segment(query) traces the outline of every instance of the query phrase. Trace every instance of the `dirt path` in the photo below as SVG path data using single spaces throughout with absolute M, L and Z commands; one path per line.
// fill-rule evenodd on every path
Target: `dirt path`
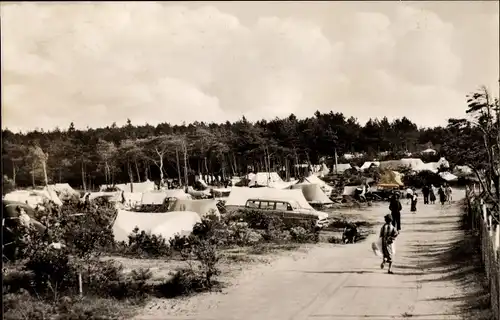
M 137 319 L 153 319 L 242 320 L 285 319 L 289 320 L 324 319 L 420 319 L 461 319 L 456 308 L 461 301 L 458 297 L 462 292 L 452 279 L 450 267 L 439 262 L 440 255 L 447 251 L 454 240 L 462 234 L 458 229 L 459 209 L 457 205 L 424 205 L 420 202 L 417 214 L 409 214 L 409 207 L 405 202 L 402 217 L 402 232 L 397 242 L 397 253 L 394 266 L 395 275 L 388 275 L 385 270 L 380 270 L 380 258 L 375 257 L 370 245 L 376 236 L 372 235 L 363 243 L 334 247 L 325 243 L 306 252 L 279 259 L 271 264 L 244 272 L 238 284 L 225 290 L 223 294 L 207 294 L 187 299 L 176 307 L 167 309 L 163 306 L 152 306 Z M 372 207 L 370 214 L 376 216 L 382 222 L 387 206 Z M 462 193 L 454 192 L 455 201 Z

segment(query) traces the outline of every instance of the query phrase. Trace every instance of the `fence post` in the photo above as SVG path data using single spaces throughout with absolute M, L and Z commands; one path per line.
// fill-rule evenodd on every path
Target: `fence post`
M 497 224 L 495 229 L 495 233 L 494 250 L 494 254 L 497 259 L 498 259 L 498 250 L 500 246 L 500 225 L 498 224 Z

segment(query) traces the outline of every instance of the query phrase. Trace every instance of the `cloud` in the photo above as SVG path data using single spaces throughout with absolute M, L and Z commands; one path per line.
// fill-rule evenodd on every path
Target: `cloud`
M 73 121 L 77 127 L 109 125 L 114 122 L 122 125 L 129 117 L 134 124 L 166 122 L 175 123 L 198 121 L 219 122 L 236 119 L 244 115 L 253 120 L 287 115 L 292 112 L 299 116 L 310 116 L 315 110 L 343 112 L 365 120 L 369 117 L 415 115 L 415 120 L 431 125 L 442 122 L 450 112 L 463 112 L 463 94 L 453 87 L 462 76 L 463 62 L 452 47 L 456 29 L 451 23 L 444 22 L 434 13 L 401 6 L 391 15 L 375 12 L 358 12 L 337 23 L 346 31 L 331 36 L 323 25 L 311 19 L 265 15 L 243 25 L 239 17 L 210 6 L 195 8 L 156 2 L 52 4 L 26 2 L 19 4 L 2 4 L 2 36 L 3 126 L 15 129 L 66 127 Z M 444 112 L 434 115 L 437 106 Z

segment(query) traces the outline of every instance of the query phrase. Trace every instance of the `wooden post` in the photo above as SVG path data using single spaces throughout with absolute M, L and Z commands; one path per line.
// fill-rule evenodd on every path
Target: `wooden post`
M 497 224 L 496 227 L 495 233 L 494 250 L 495 255 L 497 258 L 498 260 L 498 250 L 500 246 L 500 225 Z
M 79 291 L 80 298 L 81 297 L 83 296 L 82 279 L 82 275 L 80 271 L 78 274 Z

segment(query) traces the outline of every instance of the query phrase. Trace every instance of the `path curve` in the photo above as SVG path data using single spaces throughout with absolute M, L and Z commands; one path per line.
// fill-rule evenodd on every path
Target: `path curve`
M 167 310 L 162 310 L 161 315 L 143 315 L 137 319 L 257 320 L 297 320 L 330 319 L 334 320 L 367 319 L 383 320 L 388 319 L 461 319 L 456 311 L 461 299 L 453 299 L 460 295 L 461 291 L 454 282 L 446 277 L 448 270 L 436 262 L 440 254 L 450 249 L 450 244 L 463 234 L 458 230 L 459 212 L 458 200 L 463 197 L 462 192 L 458 190 L 454 195 L 456 199 L 452 205 L 424 205 L 420 203 L 416 214 L 409 213 L 409 207 L 405 203 L 402 215 L 402 232 L 397 241 L 397 252 L 394 265 L 394 275 L 390 275 L 380 268 L 380 259 L 375 256 L 371 250 L 371 243 L 377 238 L 374 234 L 362 243 L 335 247 L 325 244 L 313 248 L 301 259 L 285 257 L 262 269 L 260 273 L 252 279 L 233 288 L 228 288 L 225 294 L 211 295 L 212 302 L 209 307 L 202 305 L 185 316 L 171 316 Z M 381 222 L 387 211 L 387 205 L 373 207 L 372 212 Z

